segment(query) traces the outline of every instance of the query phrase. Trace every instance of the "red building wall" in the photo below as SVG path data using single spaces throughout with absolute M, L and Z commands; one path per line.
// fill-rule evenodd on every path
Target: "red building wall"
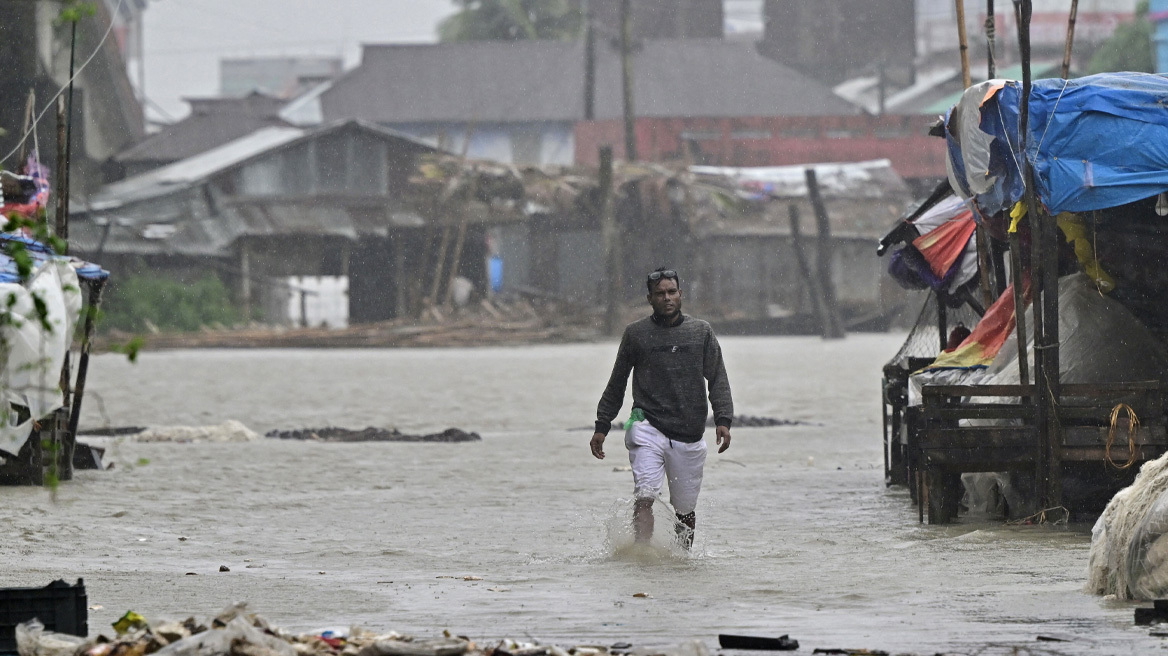
M 635 124 L 639 160 L 656 162 L 689 160 L 696 164 L 727 166 L 772 166 L 888 159 L 903 178 L 938 178 L 946 175 L 944 140 L 926 135 L 935 118 L 925 116 L 887 116 L 703 118 L 639 118 Z M 616 158 L 624 158 L 623 122 L 619 120 L 578 122 L 575 127 L 575 159 L 578 164 L 594 166 L 598 165 L 598 147 L 611 144 Z

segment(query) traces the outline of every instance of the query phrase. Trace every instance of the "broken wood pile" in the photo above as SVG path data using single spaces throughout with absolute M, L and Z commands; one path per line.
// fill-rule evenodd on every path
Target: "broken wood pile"
M 403 319 L 356 325 L 338 329 L 322 328 L 296 328 L 256 325 L 235 329 L 204 330 L 190 333 L 157 333 L 143 336 L 145 349 L 218 348 L 348 348 L 371 347 L 441 347 L 557 343 L 592 340 L 599 336 L 599 315 L 584 309 L 543 299 L 520 299 L 507 302 L 484 300 L 478 305 L 449 311 L 431 307 L 422 320 Z M 106 353 L 125 341 L 131 336 L 115 332 L 96 340 L 96 350 Z

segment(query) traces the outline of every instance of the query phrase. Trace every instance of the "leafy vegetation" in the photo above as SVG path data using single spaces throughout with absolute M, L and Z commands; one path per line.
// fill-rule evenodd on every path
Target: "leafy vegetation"
M 542 39 L 569 40 L 578 38 L 583 26 L 583 16 L 577 2 L 569 0 L 454 0 L 460 7 L 459 11 L 442 22 L 438 28 L 439 39 L 444 42 L 498 40 L 507 41 Z
M 1153 36 L 1154 27 L 1148 18 L 1149 6 L 1148 0 L 1142 0 L 1137 7 L 1135 20 L 1119 25 L 1112 36 L 1100 46 L 1091 58 L 1088 67 L 1088 74 L 1123 71 L 1146 72 L 1150 73 L 1155 71 Z
M 185 282 L 163 276 L 138 274 L 111 281 L 108 295 L 104 303 L 102 324 L 106 328 L 135 333 L 157 330 L 194 331 L 204 326 L 218 325 L 232 325 L 240 320 L 241 314 L 231 301 L 227 288 L 218 278 L 210 273 L 192 282 Z

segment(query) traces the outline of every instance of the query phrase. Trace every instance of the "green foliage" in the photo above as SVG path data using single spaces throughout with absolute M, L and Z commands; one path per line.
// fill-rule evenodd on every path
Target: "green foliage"
M 571 40 L 579 37 L 583 26 L 583 16 L 577 4 L 568 0 L 454 0 L 461 8 L 457 13 L 444 20 L 438 27 L 439 40 L 445 42 L 497 40 L 506 41 L 543 39 Z
M 78 0 L 65 0 L 57 18 L 58 24 L 76 23 L 86 16 L 93 16 L 96 12 L 96 6 L 95 2 Z
M 1119 25 L 1112 36 L 1100 46 L 1091 58 L 1088 67 L 1088 74 L 1125 71 L 1142 72 L 1155 72 L 1153 36 L 1154 27 L 1148 19 L 1149 4 L 1147 0 L 1142 0 L 1137 7 L 1136 17 L 1133 21 Z
M 153 329 L 183 331 L 193 331 L 212 324 L 232 325 L 240 320 L 240 314 L 230 300 L 227 288 L 218 278 L 210 274 L 190 283 L 152 274 L 130 276 L 113 282 L 105 305 L 103 327 L 135 333 Z M 141 346 L 140 342 L 132 349 L 133 341 L 122 352 L 135 356 Z
M 130 363 L 136 363 L 139 354 L 145 345 L 145 339 L 141 336 L 134 336 L 124 344 L 117 344 L 111 345 L 110 349 L 112 352 L 124 354 Z

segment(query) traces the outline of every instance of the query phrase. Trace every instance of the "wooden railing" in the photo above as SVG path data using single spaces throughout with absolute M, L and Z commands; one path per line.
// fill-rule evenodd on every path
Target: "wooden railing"
M 1056 426 L 1058 438 L 1049 444 L 1038 434 L 1034 386 L 1012 385 L 928 385 L 922 388 L 923 404 L 911 415 L 906 453 L 909 484 L 913 486 L 921 522 L 927 510 L 929 523 L 947 523 L 956 516 L 961 492 L 960 475 L 969 472 L 1032 471 L 1040 478 L 1039 466 L 1049 462 L 1053 476 L 1061 476 L 1062 462 L 1098 461 L 1117 468 L 1129 468 L 1160 455 L 1168 450 L 1163 399 L 1158 381 L 1061 385 Z M 1134 429 L 1128 418 L 1134 414 L 1139 425 Z

